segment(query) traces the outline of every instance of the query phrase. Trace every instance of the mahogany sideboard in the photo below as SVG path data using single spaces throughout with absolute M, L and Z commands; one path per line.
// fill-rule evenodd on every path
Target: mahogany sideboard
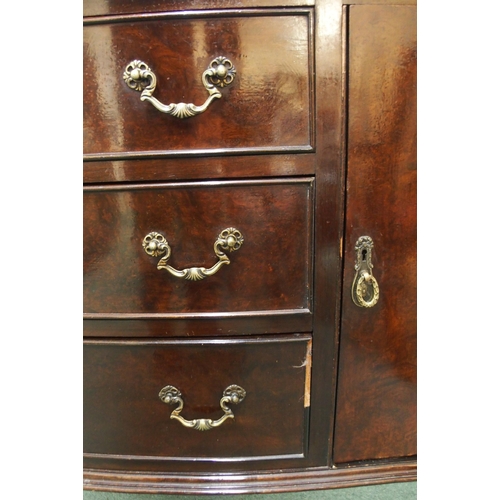
M 416 4 L 402 0 L 84 0 L 84 487 L 93 490 L 198 494 L 277 492 L 416 480 Z

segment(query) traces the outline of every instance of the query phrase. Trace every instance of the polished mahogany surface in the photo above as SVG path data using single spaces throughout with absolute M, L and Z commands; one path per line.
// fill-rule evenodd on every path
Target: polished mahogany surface
M 377 8 L 363 4 L 393 4 L 393 0 L 84 0 L 84 218 L 85 488 L 111 491 L 200 494 L 298 491 L 416 479 L 415 432 L 414 161 L 414 20 L 396 7 Z M 232 59 L 237 71 L 236 79 L 203 114 L 182 121 L 161 113 L 126 86 L 121 76 L 127 62 L 141 57 L 159 77 L 155 95 L 165 104 L 182 101 L 201 104 L 208 96 L 200 77 L 210 61 L 221 54 Z M 178 269 L 215 264 L 213 244 L 222 229 L 232 226 L 241 230 L 246 241 L 216 275 L 192 283 L 155 268 L 159 259 L 146 255 L 141 244 L 145 234 L 155 230 L 165 235 L 172 249 L 169 264 Z M 211 431 L 199 432 L 168 418 L 174 408 L 159 401 L 158 392 L 165 384 L 178 385 L 185 403 L 182 415 L 189 419 L 221 417 L 220 400 L 223 389 L 233 382 L 247 389 L 247 398 L 233 409 L 236 418 Z M 350 298 L 356 238 L 369 234 L 374 240 L 374 273 L 381 287 L 381 302 L 371 310 L 357 308 Z
M 311 150 L 313 142 L 312 131 L 312 99 L 311 10 L 278 10 L 274 15 L 265 10 L 238 16 L 229 16 L 223 13 L 206 17 L 146 19 L 138 18 L 132 21 L 85 25 L 84 30 L 84 77 L 87 83 L 84 88 L 84 152 L 91 158 L 105 157 L 107 153 L 125 157 L 143 152 L 163 154 L 167 151 L 191 151 L 217 149 Z M 146 63 L 156 75 L 158 82 L 153 96 L 165 104 L 184 102 L 202 105 L 208 96 L 200 77 L 218 55 L 230 59 L 237 71 L 234 81 L 228 86 L 221 89 L 222 97 L 213 101 L 205 112 L 195 117 L 180 119 L 162 113 L 149 103 L 140 101 L 140 93 L 129 88 L 122 77 L 124 70 L 131 61 L 138 59 Z
M 124 182 L 129 181 L 140 182 L 144 181 L 191 180 L 213 178 L 242 178 L 294 176 L 315 175 L 315 153 L 257 155 L 243 154 L 235 156 L 214 154 L 208 150 L 203 154 L 195 157 L 185 157 L 185 156 L 136 160 L 94 161 L 85 161 L 83 165 L 84 183 Z
M 348 170 L 344 285 L 340 350 L 340 362 L 335 431 L 334 458 L 335 463 L 381 458 L 416 455 L 416 6 L 351 6 L 349 10 Z M 365 309 L 356 306 L 351 299 L 351 287 L 354 276 L 354 247 L 358 238 L 365 235 L 373 238 L 373 273 L 380 287 L 380 300 L 373 308 Z
M 243 181 L 208 183 L 166 184 L 94 188 L 86 188 L 84 198 L 84 309 L 86 313 L 170 313 L 308 310 L 311 302 L 312 218 L 312 178 L 266 181 Z M 190 281 L 176 277 L 156 267 L 160 258 L 147 255 L 142 246 L 143 238 L 154 230 L 164 235 L 172 250 L 168 264 L 179 270 L 196 266 L 209 268 L 218 261 L 213 246 L 222 230 L 231 227 L 238 229 L 245 238 L 242 247 L 234 252 L 226 252 L 231 262 L 215 274 L 200 281 Z
M 311 338 L 308 334 L 275 338 L 235 340 L 135 341 L 86 341 L 84 348 L 84 451 L 90 464 L 100 460 L 115 460 L 118 468 L 129 470 L 134 461 L 146 460 L 152 463 L 150 470 L 162 470 L 167 460 L 240 462 L 247 460 L 254 462 L 260 457 L 271 461 L 275 458 L 302 458 L 305 452 L 306 421 L 305 414 L 309 407 L 308 348 Z M 228 404 L 236 418 L 227 420 L 218 427 L 204 432 L 185 427 L 169 417 L 177 405 L 164 404 L 157 395 L 164 386 L 171 385 L 180 390 L 185 405 L 180 415 L 188 420 L 203 418 L 218 420 L 223 414 L 219 403 L 224 389 L 234 383 L 246 390 L 246 398 L 238 405 Z
M 111 14 L 121 14 L 148 13 L 189 10 L 208 9 L 231 9 L 264 7 L 301 6 L 312 6 L 315 4 L 314 0 L 203 0 L 142 0 L 138 2 L 134 0 L 85 0 L 83 12 L 85 17 L 92 16 L 103 16 Z
M 109 338 L 114 337 L 170 337 L 180 338 L 197 336 L 202 337 L 210 337 L 215 335 L 219 337 L 264 334 L 268 335 L 282 333 L 308 332 L 312 331 L 312 312 L 306 309 L 279 311 L 250 311 L 243 313 L 223 313 L 167 314 L 149 315 L 120 313 L 116 314 L 96 314 L 88 313 L 84 315 L 83 330 L 84 336 Z

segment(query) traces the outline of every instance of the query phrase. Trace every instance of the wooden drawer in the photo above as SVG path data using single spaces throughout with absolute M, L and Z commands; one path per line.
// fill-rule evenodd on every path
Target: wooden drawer
M 264 311 L 268 313 L 294 310 L 309 311 L 311 307 L 312 205 L 313 180 L 309 178 L 260 181 L 215 182 L 109 186 L 86 188 L 84 198 L 84 311 L 96 318 L 123 314 L 174 315 L 178 318 L 183 314 Z M 236 251 L 222 250 L 230 261 L 205 279 L 194 281 L 173 275 L 165 269 L 156 269 L 161 257 L 148 255 L 143 247 L 143 239 L 152 232 L 162 233 L 172 250 L 167 264 L 178 270 L 203 266 L 208 269 L 219 262 L 213 246 L 224 228 L 237 228 L 243 237 L 243 245 Z
M 282 459 L 299 459 L 304 456 L 309 402 L 309 379 L 311 338 L 307 334 L 267 338 L 213 340 L 153 341 L 86 341 L 84 345 L 84 451 L 88 467 L 104 461 L 109 467 L 126 468 L 134 461 L 147 462 L 151 470 L 160 469 L 169 461 L 194 462 L 211 462 L 219 460 L 230 462 Z M 180 391 L 184 406 L 179 415 L 186 420 L 209 419 L 216 421 L 225 414 L 220 402 L 224 390 L 235 383 L 247 393 L 239 404 L 226 403 L 234 416 L 225 420 L 221 425 L 202 432 L 169 417 L 179 404 L 167 404 L 159 398 L 160 391 L 166 386 L 173 386 Z
M 314 0 L 268 0 L 232 0 L 142 0 L 138 2 L 135 0 L 85 0 L 83 3 L 83 13 L 84 17 L 113 15 L 122 14 L 139 14 L 172 11 L 179 11 L 186 10 L 190 12 L 205 9 L 229 9 L 237 7 L 239 9 L 243 8 L 264 7 L 269 8 L 287 5 L 293 6 L 314 5 Z
M 133 16 L 87 19 L 84 29 L 84 151 L 86 159 L 93 159 L 142 156 L 163 156 L 183 154 L 268 151 L 272 152 L 309 151 L 313 149 L 311 32 L 313 24 L 311 9 L 258 10 L 247 11 L 218 11 L 191 13 L 189 18 L 178 13 L 153 14 L 147 17 Z M 157 83 L 153 96 L 166 105 L 181 102 L 202 105 L 209 95 L 202 81 L 202 74 L 219 55 L 229 59 L 236 69 L 236 76 L 231 84 L 220 89 L 222 97 L 213 101 L 203 113 L 193 117 L 182 119 L 162 113 L 149 103 L 140 101 L 141 93 L 130 89 L 122 76 L 130 61 L 140 60 L 147 64 L 156 75 Z

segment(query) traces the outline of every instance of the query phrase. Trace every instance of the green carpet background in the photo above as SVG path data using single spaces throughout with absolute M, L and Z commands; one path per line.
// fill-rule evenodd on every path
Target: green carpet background
M 395 483 L 371 486 L 365 486 L 330 490 L 298 492 L 294 493 L 270 494 L 232 495 L 209 495 L 205 496 L 193 495 L 174 495 L 140 494 L 110 493 L 106 492 L 84 491 L 83 500 L 172 500 L 176 499 L 191 500 L 213 500 L 217 499 L 232 500 L 417 500 L 417 481 L 412 482 Z

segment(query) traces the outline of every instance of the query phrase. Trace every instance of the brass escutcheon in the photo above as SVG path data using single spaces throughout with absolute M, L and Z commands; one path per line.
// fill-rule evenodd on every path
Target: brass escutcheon
M 378 301 L 380 296 L 379 285 L 372 272 L 373 266 L 371 259 L 372 250 L 374 245 L 371 237 L 367 236 L 362 236 L 357 241 L 355 246 L 356 260 L 355 267 L 356 273 L 353 282 L 351 293 L 352 299 L 355 304 L 360 307 L 369 308 L 373 307 Z

